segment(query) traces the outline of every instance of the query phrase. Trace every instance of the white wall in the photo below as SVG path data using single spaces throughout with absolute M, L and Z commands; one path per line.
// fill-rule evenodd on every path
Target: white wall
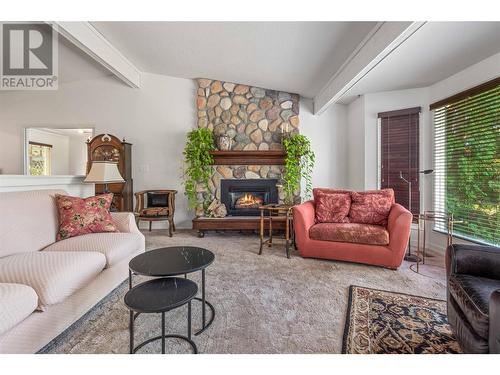
M 377 174 L 378 164 L 377 113 L 382 112 L 419 106 L 423 107 L 420 117 L 420 169 L 433 169 L 433 120 L 429 105 L 434 102 L 453 95 L 459 92 L 478 85 L 494 78 L 500 76 L 500 54 L 496 54 L 452 76 L 429 87 L 367 94 L 348 105 L 348 129 L 350 141 L 348 170 L 347 172 L 349 189 L 371 189 L 377 187 Z M 433 210 L 433 181 L 432 174 L 421 178 L 421 210 Z M 429 243 L 432 248 L 444 251 L 446 240 L 445 236 L 429 230 Z M 363 149 L 359 151 L 352 148 L 362 145 Z
M 500 76 L 500 53 L 498 53 L 469 67 L 456 74 L 436 83 L 429 87 L 429 102 L 432 103 L 448 97 L 454 94 L 476 86 Z
M 178 189 L 176 221 L 179 227 L 189 227 L 191 215 L 187 210 L 187 205 L 181 182 L 182 151 L 184 146 L 186 133 L 195 126 L 195 86 L 192 80 L 175 78 L 151 74 L 143 74 L 142 89 L 129 88 L 111 77 L 61 84 L 57 91 L 33 92 L 0 92 L 0 139 L 2 140 L 0 150 L 0 165 L 6 165 L 11 158 L 4 157 L 11 153 L 22 156 L 22 129 L 28 124 L 34 126 L 43 126 L 47 124 L 63 127 L 95 127 L 95 135 L 106 131 L 132 143 L 132 161 L 134 184 L 134 191 L 157 188 Z M 4 173 L 17 174 L 22 173 L 22 164 L 14 168 L 4 168 Z
M 351 103 L 348 107 L 347 122 L 347 154 L 347 187 L 354 190 L 365 190 L 365 151 L 364 108 L 365 104 L 363 95 Z
M 347 137 L 347 106 L 340 104 L 336 104 L 329 107 L 320 117 L 313 114 L 313 104 L 311 99 L 301 98 L 300 105 L 300 132 L 309 138 L 316 157 L 315 167 L 313 171 L 312 180 L 313 187 L 328 187 L 345 188 L 347 185 L 347 147 L 346 143 Z
M 23 128 L 27 126 L 44 126 L 48 124 L 55 127 L 95 127 L 95 135 L 106 131 L 132 143 L 132 161 L 134 184 L 134 191 L 157 188 L 177 189 L 176 210 L 176 223 L 179 228 L 191 226 L 192 212 L 188 212 L 182 181 L 182 153 L 187 132 L 195 126 L 195 83 L 191 80 L 144 73 L 141 89 L 132 89 L 109 77 L 74 82 L 60 85 L 56 92 L 0 92 L 0 164 L 4 166 L 4 173 L 22 174 L 22 164 L 4 156 L 11 154 L 22 155 Z M 319 117 L 312 114 L 312 100 L 301 98 L 300 126 L 301 132 L 309 137 L 316 153 L 316 165 L 313 175 L 313 186 L 343 187 L 347 185 L 346 170 L 347 109 L 345 105 L 335 105 Z M 4 148 L 4 139 L 9 139 Z M 158 228 L 163 223 L 157 223 Z

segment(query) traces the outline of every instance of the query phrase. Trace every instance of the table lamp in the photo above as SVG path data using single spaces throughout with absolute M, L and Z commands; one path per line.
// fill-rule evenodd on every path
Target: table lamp
M 104 193 L 109 193 L 108 184 L 111 183 L 124 183 L 125 181 L 122 177 L 118 169 L 118 166 L 116 162 L 106 161 L 93 161 L 91 168 L 89 172 L 84 181 L 88 183 L 95 183 L 104 184 Z

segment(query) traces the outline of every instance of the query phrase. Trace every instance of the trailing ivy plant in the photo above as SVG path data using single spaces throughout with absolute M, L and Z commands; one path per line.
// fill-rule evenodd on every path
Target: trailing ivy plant
M 208 184 L 212 174 L 213 156 L 208 152 L 215 150 L 213 132 L 206 128 L 198 128 L 188 133 L 187 140 L 183 153 L 186 165 L 185 176 L 185 194 L 188 199 L 189 207 L 195 209 L 199 203 L 197 197 L 197 185 L 201 185 L 208 190 Z
M 294 193 L 300 189 L 301 178 L 305 178 L 306 186 L 305 198 L 309 199 L 312 188 L 311 175 L 315 160 L 315 155 L 311 148 L 309 139 L 303 135 L 299 134 L 293 134 L 283 140 L 284 149 L 286 154 L 285 159 L 285 164 L 283 180 L 283 187 L 285 195 L 285 203 L 290 204 L 294 204 Z

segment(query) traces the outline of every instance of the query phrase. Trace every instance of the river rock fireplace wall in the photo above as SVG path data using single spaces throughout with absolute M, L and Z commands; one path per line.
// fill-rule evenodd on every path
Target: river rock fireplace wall
M 221 179 L 221 202 L 225 204 L 229 216 L 253 216 L 259 215 L 259 206 L 272 203 L 278 203 L 277 179 L 246 179 L 242 180 L 232 179 Z
M 294 134 L 299 132 L 299 95 L 290 93 L 209 79 L 198 79 L 196 100 L 198 123 L 198 127 L 211 129 L 216 137 L 226 134 L 232 141 L 231 150 L 235 151 L 282 150 L 282 138 L 284 133 Z M 270 179 L 280 181 L 283 175 L 283 165 L 258 165 L 219 165 L 214 168 L 214 172 L 209 182 L 209 191 L 204 193 L 221 200 L 221 180 L 228 179 Z M 283 198 L 282 188 L 278 188 L 278 202 L 282 202 Z

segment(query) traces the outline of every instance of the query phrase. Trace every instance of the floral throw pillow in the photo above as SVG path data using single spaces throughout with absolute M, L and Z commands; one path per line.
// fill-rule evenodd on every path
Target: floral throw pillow
M 109 211 L 113 197 L 112 193 L 85 198 L 81 198 L 56 194 L 56 202 L 59 218 L 59 230 L 57 234 L 57 241 L 77 236 L 91 233 L 110 232 L 118 232 Z
M 330 194 L 335 193 L 346 194 L 350 194 L 351 192 L 351 190 L 342 189 L 322 188 L 314 188 L 313 191 L 313 195 L 315 203 L 320 193 L 326 193 Z
M 315 216 L 317 223 L 344 223 L 349 222 L 348 216 L 351 203 L 350 193 L 329 193 L 321 191 L 316 191 L 315 198 Z
M 350 222 L 355 223 L 381 225 L 386 226 L 388 218 L 391 208 L 395 201 L 393 189 L 383 189 L 381 190 L 377 190 L 361 192 L 352 192 L 351 195 L 352 200 L 349 215 Z

